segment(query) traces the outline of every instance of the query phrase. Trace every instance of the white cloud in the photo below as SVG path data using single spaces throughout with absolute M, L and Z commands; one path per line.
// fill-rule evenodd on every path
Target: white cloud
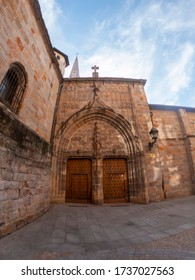
M 59 5 L 57 1 L 58 0 L 39 0 L 39 1 L 41 8 L 41 9 L 45 22 L 50 34 L 56 29 L 56 26 L 57 24 L 59 28 L 59 18 L 62 17 L 63 13 L 63 11 L 61 7 Z
M 43 11 L 43 15 L 54 45 L 69 55 L 70 63 L 73 63 L 77 52 L 79 53 L 79 58 L 80 72 L 81 76 L 91 76 L 92 71 L 91 66 L 95 64 L 100 67 L 99 72 L 101 76 L 139 78 L 147 79 L 146 89 L 148 98 L 151 103 L 171 104 L 177 104 L 182 103 L 181 97 L 184 90 L 187 90 L 192 81 L 194 68 L 195 44 L 195 7 L 194 0 L 184 1 L 185 0 L 163 1 L 164 0 L 155 1 L 151 0 L 147 1 L 126 0 L 120 10 L 115 14 L 110 14 L 108 9 L 102 13 L 98 13 L 99 17 L 91 16 L 91 24 L 81 29 L 86 31 L 81 33 L 75 29 L 72 32 L 71 28 L 73 23 L 77 26 L 82 25 L 82 22 L 77 22 L 77 14 L 70 14 L 67 18 L 68 5 L 60 6 L 58 0 L 39 0 Z M 71 70 L 71 65 L 66 72 L 67 78 Z M 62 10 L 66 6 L 66 12 Z M 84 14 L 85 10 L 80 12 Z
M 175 93 L 187 87 L 191 77 L 190 72 L 191 74 L 192 63 L 191 63 L 194 53 L 194 47 L 191 43 L 187 43 L 183 45 L 177 61 L 171 65 L 169 65 L 169 70 L 168 68 L 169 73 L 167 78 L 170 86 L 171 91 L 175 92 Z
M 39 0 L 40 5 L 42 14 L 51 39 L 52 45 L 63 52 L 68 54 L 73 49 L 76 55 L 77 50 L 77 46 L 75 46 L 74 42 L 67 40 L 65 31 L 67 30 L 65 27 L 70 20 L 67 11 L 64 11 L 64 6 L 59 5 L 59 0 Z
M 113 18 L 109 18 L 99 22 L 96 19 L 95 26 L 93 26 L 89 37 L 85 43 L 87 50 L 93 50 L 93 52 L 86 52 L 88 56 L 82 57 L 82 54 L 79 58 L 82 76 L 91 76 L 91 66 L 94 64 L 98 64 L 100 68 L 99 72 L 101 76 L 114 77 L 148 78 L 149 78 L 153 70 L 154 61 L 154 57 L 156 49 L 155 41 L 151 38 L 146 38 L 143 41 L 142 34 L 142 29 L 144 25 L 144 18 L 143 14 L 136 14 L 129 18 L 129 12 L 126 16 L 126 10 L 122 13 Z
M 100 68 L 99 70 L 100 76 L 112 77 L 141 78 L 145 78 L 151 75 L 153 67 L 152 61 L 153 53 L 156 47 L 151 45 L 150 51 L 146 53 L 140 51 L 132 53 L 125 51 L 120 52 L 120 51 L 114 48 L 110 49 L 109 47 L 101 48 L 93 55 L 88 58 L 82 59 L 82 56 L 80 59 L 80 65 L 83 69 L 81 69 L 83 76 L 91 76 L 91 71 L 90 67 L 96 63 Z M 142 56 L 142 61 L 140 61 L 140 56 Z
M 195 50 L 193 45 L 189 43 L 182 44 L 177 52 L 177 56 L 175 56 L 173 60 L 169 60 L 166 65 L 163 65 L 163 72 L 161 77 L 159 76 L 155 78 L 151 77 L 151 84 L 148 91 L 149 100 L 153 103 L 167 104 L 172 105 L 176 105 L 181 104 L 181 98 L 185 96 L 185 92 L 188 88 L 190 83 L 193 79 L 193 72 L 192 72 L 194 64 L 193 63 L 193 58 Z M 195 103 L 192 98 L 192 104 L 189 98 L 182 101 L 182 102 L 190 106 Z

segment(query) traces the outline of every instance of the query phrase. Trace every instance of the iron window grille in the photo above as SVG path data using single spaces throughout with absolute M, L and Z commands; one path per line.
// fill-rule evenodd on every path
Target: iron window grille
M 21 103 L 26 87 L 27 82 L 27 78 L 26 73 L 23 66 L 20 63 L 16 62 L 12 63 L 0 85 L 0 100 L 15 113 L 17 113 Z

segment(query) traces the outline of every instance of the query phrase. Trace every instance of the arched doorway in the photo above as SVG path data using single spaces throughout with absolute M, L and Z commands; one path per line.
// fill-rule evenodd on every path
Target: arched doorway
M 81 199 L 88 201 L 92 200 L 92 203 L 99 204 L 108 201 L 145 201 L 145 190 L 144 167 L 142 160 L 142 152 L 139 140 L 131 123 L 111 109 L 107 107 L 101 107 L 98 102 L 90 104 L 70 117 L 69 119 L 62 123 L 56 135 L 55 147 L 57 147 L 56 156 L 53 156 L 53 189 L 52 193 L 53 197 L 53 201 L 64 201 Z M 87 159 L 91 159 L 92 166 L 91 169 L 91 184 L 92 188 L 91 193 L 91 198 L 86 195 L 87 183 L 89 186 L 89 176 L 87 171 L 78 171 L 74 161 L 70 161 L 76 158 L 82 160 Z M 108 188 L 106 184 L 111 178 L 112 183 L 111 187 L 112 191 Z M 111 172 L 104 173 L 106 166 Z M 109 168 L 110 160 L 105 159 L 114 159 Z M 81 190 L 78 189 L 79 182 L 81 182 Z M 118 194 L 113 190 L 118 188 Z M 76 167 L 69 167 L 69 164 L 74 165 Z M 71 169 L 77 171 L 70 172 Z M 118 168 L 114 169 L 115 164 Z M 75 190 L 72 189 L 75 185 Z

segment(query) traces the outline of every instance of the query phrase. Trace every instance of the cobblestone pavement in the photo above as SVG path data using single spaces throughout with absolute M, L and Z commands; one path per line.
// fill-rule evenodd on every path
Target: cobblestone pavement
M 153 259 L 157 260 L 162 259 L 191 259 L 195 260 L 195 195 L 183 198 L 167 200 L 161 202 L 151 203 L 147 205 L 129 204 L 108 204 L 103 206 L 70 204 L 60 205 L 52 205 L 50 210 L 46 214 L 19 230 L 5 237 L 0 240 L 0 259 L 107 259 Z

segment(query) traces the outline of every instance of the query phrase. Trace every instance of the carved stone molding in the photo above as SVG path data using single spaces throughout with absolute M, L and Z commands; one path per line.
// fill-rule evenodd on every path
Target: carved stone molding
M 98 135 L 98 122 L 95 122 L 94 126 L 93 139 L 93 153 L 94 157 L 97 157 L 100 153 L 101 145 Z

